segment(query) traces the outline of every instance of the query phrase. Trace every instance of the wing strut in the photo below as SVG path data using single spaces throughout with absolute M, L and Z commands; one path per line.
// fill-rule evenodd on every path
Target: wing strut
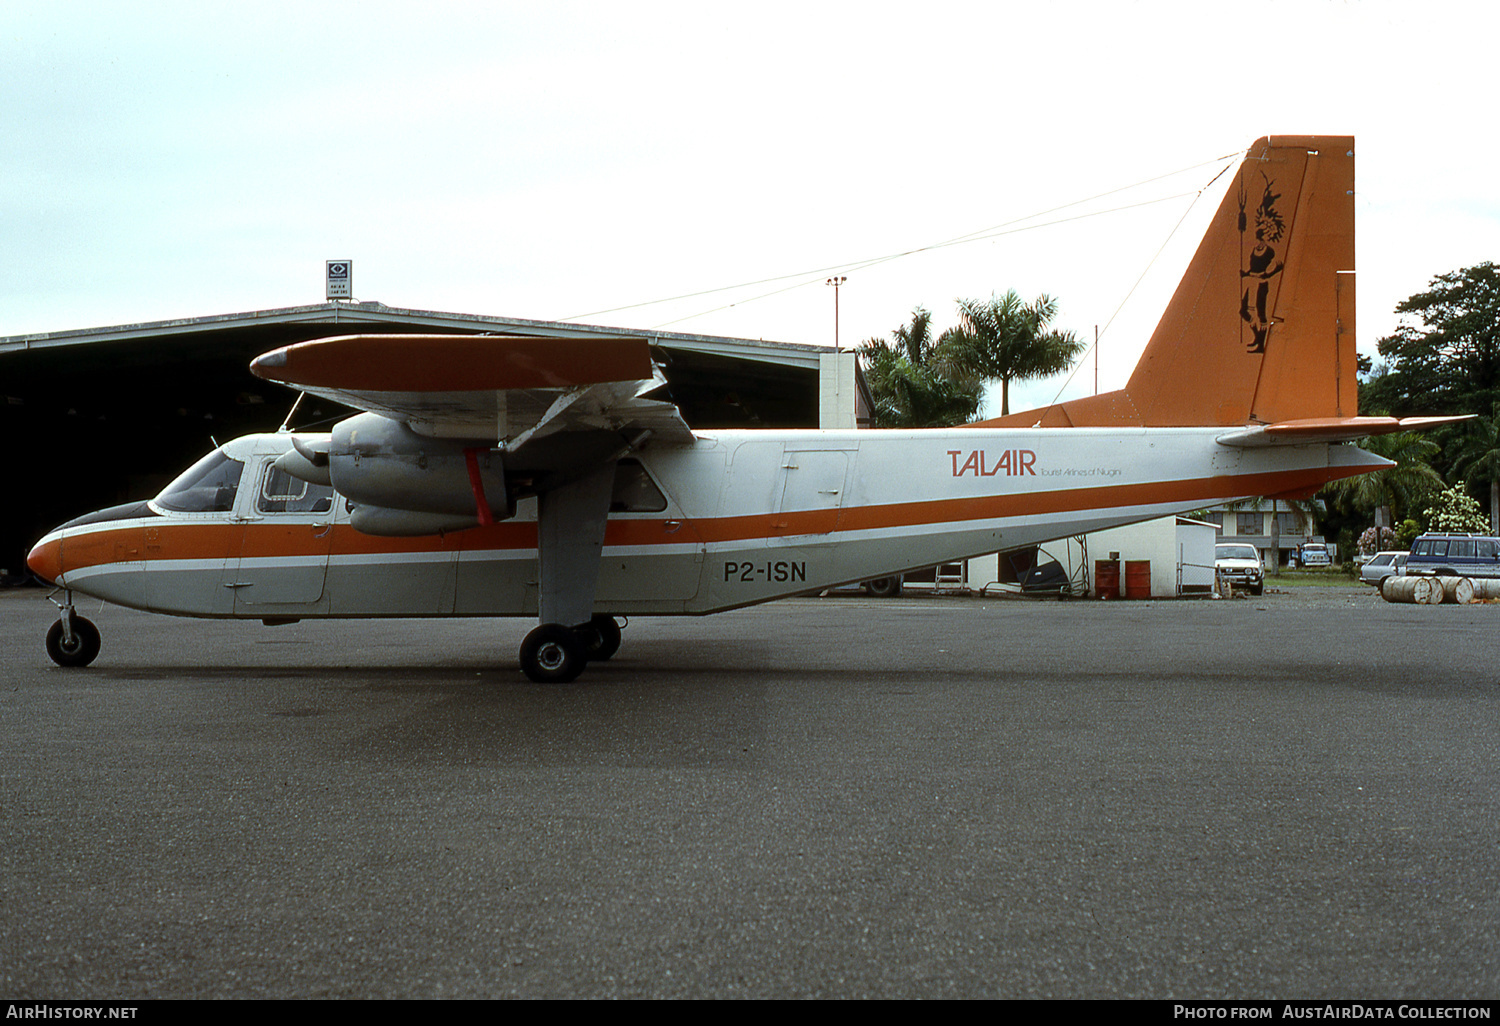
M 469 447 L 464 449 L 464 454 L 469 480 L 475 501 L 478 519 L 480 526 L 492 526 L 494 519 L 484 489 L 478 461 L 479 454 L 487 450 L 481 447 Z

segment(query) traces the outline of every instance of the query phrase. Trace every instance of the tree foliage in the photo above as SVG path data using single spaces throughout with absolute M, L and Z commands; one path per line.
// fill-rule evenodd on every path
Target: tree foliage
M 1393 334 L 1378 341 L 1377 348 L 1386 363 L 1364 387 L 1362 399 L 1367 411 L 1403 415 L 1436 412 L 1448 414 L 1487 412 L 1500 400 L 1500 266 L 1487 262 L 1435 277 L 1427 291 L 1413 295 L 1398 305 L 1395 312 L 1420 318 L 1421 325 L 1404 321 Z
M 1393 334 L 1377 342 L 1382 362 L 1360 386 L 1361 412 L 1402 416 L 1427 413 L 1483 415 L 1479 421 L 1437 429 L 1427 434 L 1440 449 L 1429 458 L 1433 467 L 1446 481 L 1464 480 L 1490 492 L 1491 519 L 1500 527 L 1500 266 L 1487 262 L 1437 276 L 1426 289 L 1397 305 L 1396 312 L 1408 317 Z
M 958 425 L 974 419 L 981 397 L 981 385 L 953 380 L 934 360 L 937 344 L 931 335 L 931 312 L 919 306 L 914 309 L 911 322 L 893 331 L 890 342 L 872 337 L 857 347 L 865 365 L 865 375 L 874 400 L 873 421 L 875 427 L 933 427 Z
M 875 403 L 873 418 L 876 427 L 924 427 L 957 425 L 975 418 L 986 383 L 999 380 L 1002 390 L 1002 416 L 1009 413 L 1009 382 L 1044 377 L 1067 369 L 1085 347 L 1073 333 L 1048 328 L 1058 310 L 1057 300 L 1043 294 L 1029 305 L 1013 290 L 986 300 L 958 300 L 959 325 L 933 338 L 931 313 L 919 305 L 914 309 L 911 322 L 893 331 L 889 341 L 871 337 L 858 347 Z
M 1465 433 L 1459 436 L 1448 448 L 1452 455 L 1452 473 L 1464 480 L 1488 482 L 1491 533 L 1500 533 L 1500 402 L 1492 407 L 1491 416 L 1468 422 Z
M 1416 539 L 1423 532 L 1420 525 L 1415 519 L 1405 519 L 1396 528 L 1397 543 L 1396 548 L 1403 550 L 1410 550 Z
M 1380 507 L 1389 507 L 1395 520 L 1426 502 L 1429 496 L 1444 486 L 1443 478 L 1429 465 L 1429 459 L 1439 450 L 1436 443 L 1418 432 L 1399 432 L 1365 438 L 1358 444 L 1374 454 L 1395 462 L 1395 466 L 1330 482 L 1322 493 L 1331 501 L 1364 513 L 1372 513 Z
M 1057 314 L 1058 301 L 1044 294 L 1028 305 L 1013 289 L 1002 296 L 993 295 L 987 300 L 958 299 L 960 326 L 943 333 L 937 357 L 953 379 L 978 383 L 999 380 L 1002 391 L 1001 416 L 1009 414 L 1009 382 L 1045 377 L 1066 370 L 1086 347 L 1072 332 L 1051 330 L 1047 327 Z
M 1453 533 L 1487 533 L 1488 522 L 1477 501 L 1465 492 L 1464 485 L 1460 482 L 1438 494 L 1433 504 L 1425 512 L 1429 531 Z

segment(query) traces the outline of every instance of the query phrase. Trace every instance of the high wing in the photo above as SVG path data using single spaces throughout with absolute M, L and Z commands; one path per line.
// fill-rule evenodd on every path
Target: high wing
M 522 663 L 536 679 L 570 680 L 580 672 L 591 649 L 608 645 L 618 629 L 611 617 L 593 613 L 604 541 L 621 458 L 649 444 L 691 446 L 695 438 L 674 403 L 648 398 L 666 385 L 645 338 L 593 339 L 388 334 L 341 336 L 296 344 L 262 355 L 251 364 L 256 375 L 367 411 L 339 423 L 320 448 L 305 441 L 276 464 L 292 476 L 331 483 L 351 504 L 350 525 L 370 535 L 432 535 L 514 517 L 518 497 L 535 496 L 539 626 L 522 644 Z
M 295 344 L 261 355 L 250 366 L 257 376 L 407 424 L 417 434 L 433 438 L 482 440 L 513 452 L 533 439 L 572 429 L 632 433 L 649 431 L 656 444 L 691 444 L 692 434 L 674 403 L 648 398 L 667 384 L 653 363 L 646 338 L 592 339 L 396 334 L 340 336 Z

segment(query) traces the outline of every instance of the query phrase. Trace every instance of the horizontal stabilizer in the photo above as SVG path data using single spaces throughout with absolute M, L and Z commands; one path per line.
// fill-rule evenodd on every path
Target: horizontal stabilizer
M 1259 425 L 1237 429 L 1215 439 L 1222 445 L 1238 447 L 1344 442 L 1366 437 L 1404 431 L 1421 430 L 1472 419 L 1475 415 L 1434 417 L 1340 417 L 1292 420 L 1266 425 Z

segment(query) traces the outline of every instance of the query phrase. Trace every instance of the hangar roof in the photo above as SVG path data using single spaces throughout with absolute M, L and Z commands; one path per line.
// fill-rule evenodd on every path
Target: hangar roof
M 551 337 L 647 337 L 667 349 L 710 353 L 816 369 L 819 355 L 829 350 L 825 347 L 780 342 L 503 317 L 396 308 L 374 301 L 330 302 L 302 306 L 105 327 L 0 337 L 0 354 L 60 347 L 148 339 L 156 341 L 183 336 L 201 336 L 293 325 L 316 325 L 324 335 L 328 325 L 349 325 L 349 333 L 432 328 L 459 333 L 499 333 Z
M 0 362 L 6 396 L 32 404 L 59 387 L 73 393 L 90 391 L 90 374 L 117 388 L 124 381 L 137 390 L 149 384 L 167 390 L 204 386 L 258 394 L 251 402 L 278 402 L 283 390 L 250 377 L 248 362 L 261 353 L 291 343 L 336 334 L 430 331 L 580 338 L 646 337 L 665 354 L 665 372 L 674 397 L 691 427 L 817 427 L 819 358 L 830 348 L 771 341 L 399 308 L 372 301 L 340 302 L 104 327 L 0 337 Z

